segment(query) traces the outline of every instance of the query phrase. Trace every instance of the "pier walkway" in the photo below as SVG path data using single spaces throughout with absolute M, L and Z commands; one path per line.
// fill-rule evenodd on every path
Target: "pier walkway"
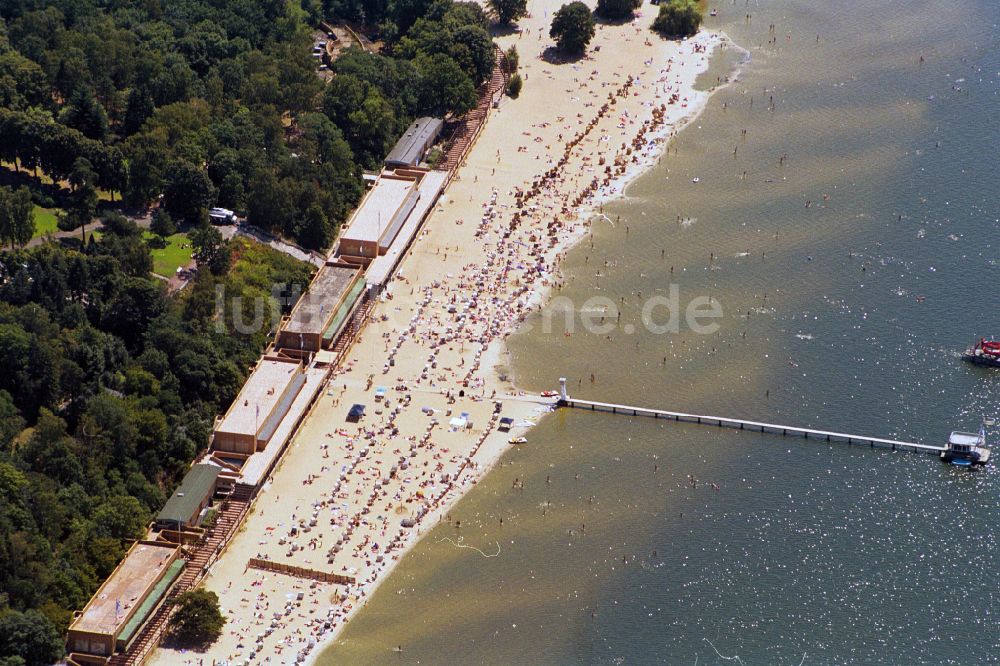
M 945 446 L 940 446 L 830 431 L 716 416 L 692 414 L 571 398 L 565 395 L 557 401 L 556 406 L 613 413 L 630 416 L 638 416 L 700 424 L 788 436 L 822 440 L 829 442 L 839 442 L 936 455 L 945 450 Z

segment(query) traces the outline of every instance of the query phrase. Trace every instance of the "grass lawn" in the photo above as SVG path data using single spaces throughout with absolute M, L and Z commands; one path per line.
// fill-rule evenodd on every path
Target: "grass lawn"
M 165 248 L 151 248 L 151 252 L 154 266 L 153 271 L 157 274 L 170 279 L 176 272 L 177 268 L 188 264 L 192 258 L 193 249 L 186 233 L 177 233 L 166 238 L 167 244 Z M 149 232 L 145 232 L 144 236 L 146 240 L 152 239 L 156 236 Z
M 42 236 L 48 233 L 53 233 L 58 231 L 56 215 L 56 210 L 43 208 L 36 205 L 34 208 L 35 226 L 34 238 Z

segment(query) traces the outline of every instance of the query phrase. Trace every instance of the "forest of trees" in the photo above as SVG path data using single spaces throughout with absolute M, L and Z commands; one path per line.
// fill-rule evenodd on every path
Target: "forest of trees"
M 311 267 L 256 243 L 235 239 L 221 276 L 202 270 L 194 287 L 175 298 L 167 297 L 164 283 L 149 276 L 150 254 L 139 228 L 119 215 L 104 220 L 104 237 L 75 250 L 52 244 L 0 255 L 0 382 L 0 621 L 28 623 L 61 639 L 72 610 L 81 608 L 122 556 L 130 539 L 138 538 L 208 438 L 213 418 L 230 404 L 268 339 L 279 313 L 268 311 L 263 327 L 249 335 L 236 331 L 232 312 L 217 316 L 216 288 L 224 290 L 226 308 L 242 307 L 244 321 L 250 321 L 255 299 L 270 298 L 273 284 L 286 285 L 290 294 L 306 287 Z M 0 639 L 0 664 L 6 655 Z
M 9 0 L 0 6 L 0 159 L 65 182 L 83 157 L 101 189 L 121 197 L 128 206 L 140 208 L 160 198 L 177 223 L 196 222 L 201 209 L 217 205 L 245 212 L 252 222 L 315 248 L 326 246 L 363 191 L 361 169 L 376 167 L 406 126 L 418 115 L 463 112 L 475 103 L 475 86 L 489 76 L 495 58 L 486 15 L 477 5 L 443 0 L 335 1 L 237 0 L 218 2 L 207 0 Z M 321 18 L 359 20 L 376 27 L 384 48 L 377 55 L 354 47 L 334 63 L 335 76 L 329 85 L 317 75 L 317 62 L 311 55 L 315 26 Z
M 411 120 L 422 114 L 459 114 L 476 104 L 475 85 L 489 77 L 495 59 L 486 15 L 477 4 L 441 0 L 7 0 L 0 4 L 0 166 L 18 184 L 0 188 L 4 203 L 0 229 L 3 245 L 22 245 L 29 237 L 31 200 L 58 194 L 59 227 L 81 228 L 74 240 L 0 252 L 0 511 L 0 666 L 48 664 L 61 656 L 64 630 L 162 505 L 207 440 L 214 417 L 227 408 L 299 290 L 308 285 L 311 267 L 248 240 L 222 241 L 217 229 L 204 224 L 205 208 L 217 205 L 245 212 L 251 222 L 315 248 L 326 247 L 363 192 L 362 169 L 376 167 Z M 151 276 L 150 246 L 139 227 L 113 209 L 142 210 L 159 200 L 152 231 L 164 237 L 185 224 L 200 269 L 192 287 L 168 297 L 165 283 Z M 330 83 L 319 77 L 311 46 L 321 19 L 362 22 L 382 46 L 378 54 L 351 47 L 335 62 Z M 277 297 L 281 307 L 264 309 L 264 324 L 249 335 L 236 330 L 234 316 L 251 321 L 256 302 Z M 97 211 L 97 191 L 111 194 L 97 237 L 85 227 Z
M 111 193 L 116 206 L 139 210 L 159 200 L 153 232 L 163 235 L 186 223 L 200 269 L 192 287 L 169 297 L 163 282 L 151 276 L 150 247 L 137 225 L 115 212 L 105 212 L 97 239 L 83 227 L 77 240 L 0 253 L 0 507 L 0 665 L 46 664 L 61 656 L 63 631 L 163 504 L 209 436 L 214 417 L 228 407 L 271 335 L 277 319 L 309 281 L 311 267 L 248 240 L 223 241 L 215 229 L 203 224 L 205 208 L 218 205 L 245 212 L 252 223 L 294 238 L 307 247 L 325 247 L 363 192 L 362 168 L 376 168 L 405 127 L 418 115 L 461 113 L 475 104 L 475 86 L 490 75 L 495 58 L 486 15 L 477 5 L 446 0 L 395 0 L 348 3 L 302 0 L 10 0 L 0 4 L 0 161 L 20 169 L 30 188 L 4 188 L 3 244 L 23 245 L 30 198 L 60 192 L 61 225 L 84 226 L 96 209 L 95 189 Z M 369 24 L 383 46 L 378 54 L 351 47 L 335 62 L 330 83 L 320 77 L 311 51 L 318 21 L 342 18 Z M 249 335 L 235 330 L 234 316 L 250 322 L 257 301 L 278 298 L 281 308 L 264 308 L 264 324 Z M 62 184 L 44 188 L 43 175 Z

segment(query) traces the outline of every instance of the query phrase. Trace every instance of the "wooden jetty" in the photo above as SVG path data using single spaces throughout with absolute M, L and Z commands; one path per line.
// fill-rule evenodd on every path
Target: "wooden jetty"
M 809 438 L 833 442 L 839 442 L 935 455 L 940 455 L 947 447 L 845 433 L 717 416 L 692 414 L 571 398 L 563 392 L 557 402 L 557 406 L 631 416 L 638 416 L 715 426 L 793 437 Z
M 321 571 L 257 558 L 249 558 L 246 568 L 251 568 L 280 573 L 296 577 L 325 582 L 330 582 L 342 585 L 354 585 L 356 581 L 355 577 L 334 573 Z

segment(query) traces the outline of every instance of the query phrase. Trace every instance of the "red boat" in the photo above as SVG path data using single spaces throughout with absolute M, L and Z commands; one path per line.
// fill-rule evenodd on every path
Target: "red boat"
M 979 365 L 993 367 L 1000 367 L 1000 342 L 996 341 L 989 341 L 982 337 L 979 342 L 973 347 L 969 348 L 962 356 L 963 360 Z

